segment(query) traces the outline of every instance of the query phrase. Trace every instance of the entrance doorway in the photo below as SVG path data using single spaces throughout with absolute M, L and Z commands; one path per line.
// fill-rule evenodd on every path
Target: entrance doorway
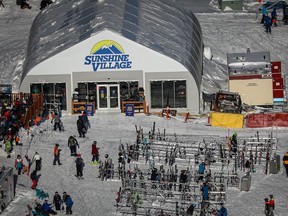
M 98 110 L 115 111 L 120 111 L 120 99 L 119 84 L 101 84 L 96 86 L 98 90 L 97 93 L 97 106 Z

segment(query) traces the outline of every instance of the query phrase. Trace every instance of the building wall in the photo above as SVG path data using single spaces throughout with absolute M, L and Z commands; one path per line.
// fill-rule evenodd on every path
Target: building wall
M 241 97 L 242 103 L 245 103 L 249 105 L 272 105 L 273 103 L 273 86 L 272 79 L 247 79 L 245 80 L 229 80 L 229 91 L 234 92 L 238 92 Z

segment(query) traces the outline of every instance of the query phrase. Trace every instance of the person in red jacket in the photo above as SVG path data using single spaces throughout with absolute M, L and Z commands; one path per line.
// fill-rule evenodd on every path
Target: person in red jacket
M 60 162 L 60 153 L 61 149 L 59 149 L 59 144 L 55 144 L 54 151 L 54 158 L 53 165 L 57 165 L 56 164 L 57 161 L 58 165 L 62 165 Z
M 270 201 L 269 199 L 270 211 L 271 215 L 273 215 L 273 212 L 275 208 L 275 202 L 274 198 L 272 194 L 269 195 Z
M 91 153 L 92 155 L 92 159 L 91 163 L 92 165 L 94 164 L 98 164 L 99 162 L 99 148 L 97 148 L 96 143 L 97 145 L 97 141 L 94 141 L 92 145 L 92 149 Z

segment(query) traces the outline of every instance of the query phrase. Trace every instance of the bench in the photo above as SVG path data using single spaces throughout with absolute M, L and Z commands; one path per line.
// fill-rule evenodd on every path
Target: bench
M 125 112 L 126 104 L 133 104 L 134 106 L 134 110 L 137 110 L 138 109 L 140 114 L 141 111 L 141 109 L 143 113 L 146 113 L 146 101 L 144 100 L 142 101 L 122 101 L 121 112 L 123 113 Z

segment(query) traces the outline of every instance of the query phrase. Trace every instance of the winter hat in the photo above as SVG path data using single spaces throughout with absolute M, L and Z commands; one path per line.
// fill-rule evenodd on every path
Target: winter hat
M 93 144 L 97 144 L 97 141 L 94 141 Z
M 77 157 L 81 157 L 81 154 L 77 154 Z
M 107 154 L 105 154 L 105 158 L 108 158 L 110 156 Z

